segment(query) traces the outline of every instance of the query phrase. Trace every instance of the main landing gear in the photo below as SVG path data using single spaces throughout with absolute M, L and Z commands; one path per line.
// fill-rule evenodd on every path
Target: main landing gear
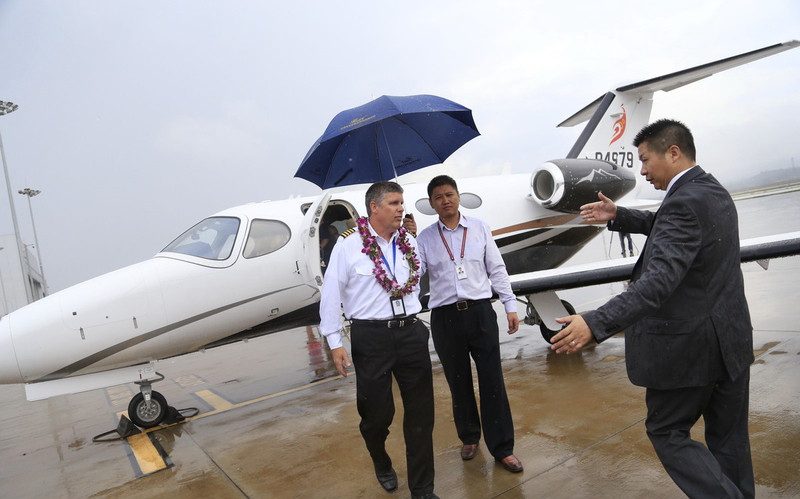
M 167 415 L 169 406 L 164 396 L 158 392 L 152 390 L 152 383 L 164 380 L 164 376 L 157 372 L 155 373 L 161 378 L 153 380 L 147 380 L 135 382 L 140 388 L 140 393 L 134 396 L 130 402 L 128 408 L 128 416 L 133 423 L 142 428 L 151 428 L 159 425 Z
M 575 308 L 568 302 L 564 300 L 560 300 L 554 292 L 547 292 L 528 295 L 526 295 L 526 300 L 521 302 L 526 304 L 526 315 L 523 319 L 523 323 L 530 325 L 538 325 L 543 338 L 549 344 L 553 336 L 559 332 L 562 327 L 553 320 L 557 317 L 562 317 L 575 314 Z M 543 319 L 543 317 L 548 318 L 548 320 Z

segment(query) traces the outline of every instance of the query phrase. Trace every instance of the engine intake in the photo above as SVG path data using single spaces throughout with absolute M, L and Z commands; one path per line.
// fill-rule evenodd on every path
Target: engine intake
M 548 161 L 533 173 L 531 179 L 531 194 L 533 199 L 544 208 L 566 213 L 578 213 L 582 205 L 599 200 L 597 195 L 600 191 L 613 200 L 617 200 L 632 190 L 636 184 L 634 171 L 602 160 L 590 159 L 569 158 Z

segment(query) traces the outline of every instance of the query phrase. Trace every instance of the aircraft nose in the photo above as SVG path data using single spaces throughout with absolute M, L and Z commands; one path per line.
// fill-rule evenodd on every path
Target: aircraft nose
M 14 384 L 23 382 L 21 374 L 19 369 L 15 350 L 13 346 L 11 332 L 9 316 L 0 317 L 0 384 Z

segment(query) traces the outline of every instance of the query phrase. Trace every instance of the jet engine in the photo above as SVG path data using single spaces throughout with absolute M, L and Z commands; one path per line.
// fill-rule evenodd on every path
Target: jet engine
M 594 159 L 569 158 L 552 160 L 545 163 L 531 175 L 531 197 L 544 208 L 565 213 L 578 213 L 582 205 L 599 200 L 597 194 L 602 191 L 605 196 L 617 200 L 632 190 L 636 186 L 635 174 L 631 169 L 618 166 L 610 162 Z

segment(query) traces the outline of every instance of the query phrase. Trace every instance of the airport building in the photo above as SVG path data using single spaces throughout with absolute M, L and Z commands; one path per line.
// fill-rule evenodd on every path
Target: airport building
M 45 293 L 42 277 L 39 268 L 39 264 L 34 251 L 28 246 L 24 244 L 24 251 L 19 251 L 15 234 L 0 235 L 0 296 L 0 316 L 5 315 L 43 297 Z

